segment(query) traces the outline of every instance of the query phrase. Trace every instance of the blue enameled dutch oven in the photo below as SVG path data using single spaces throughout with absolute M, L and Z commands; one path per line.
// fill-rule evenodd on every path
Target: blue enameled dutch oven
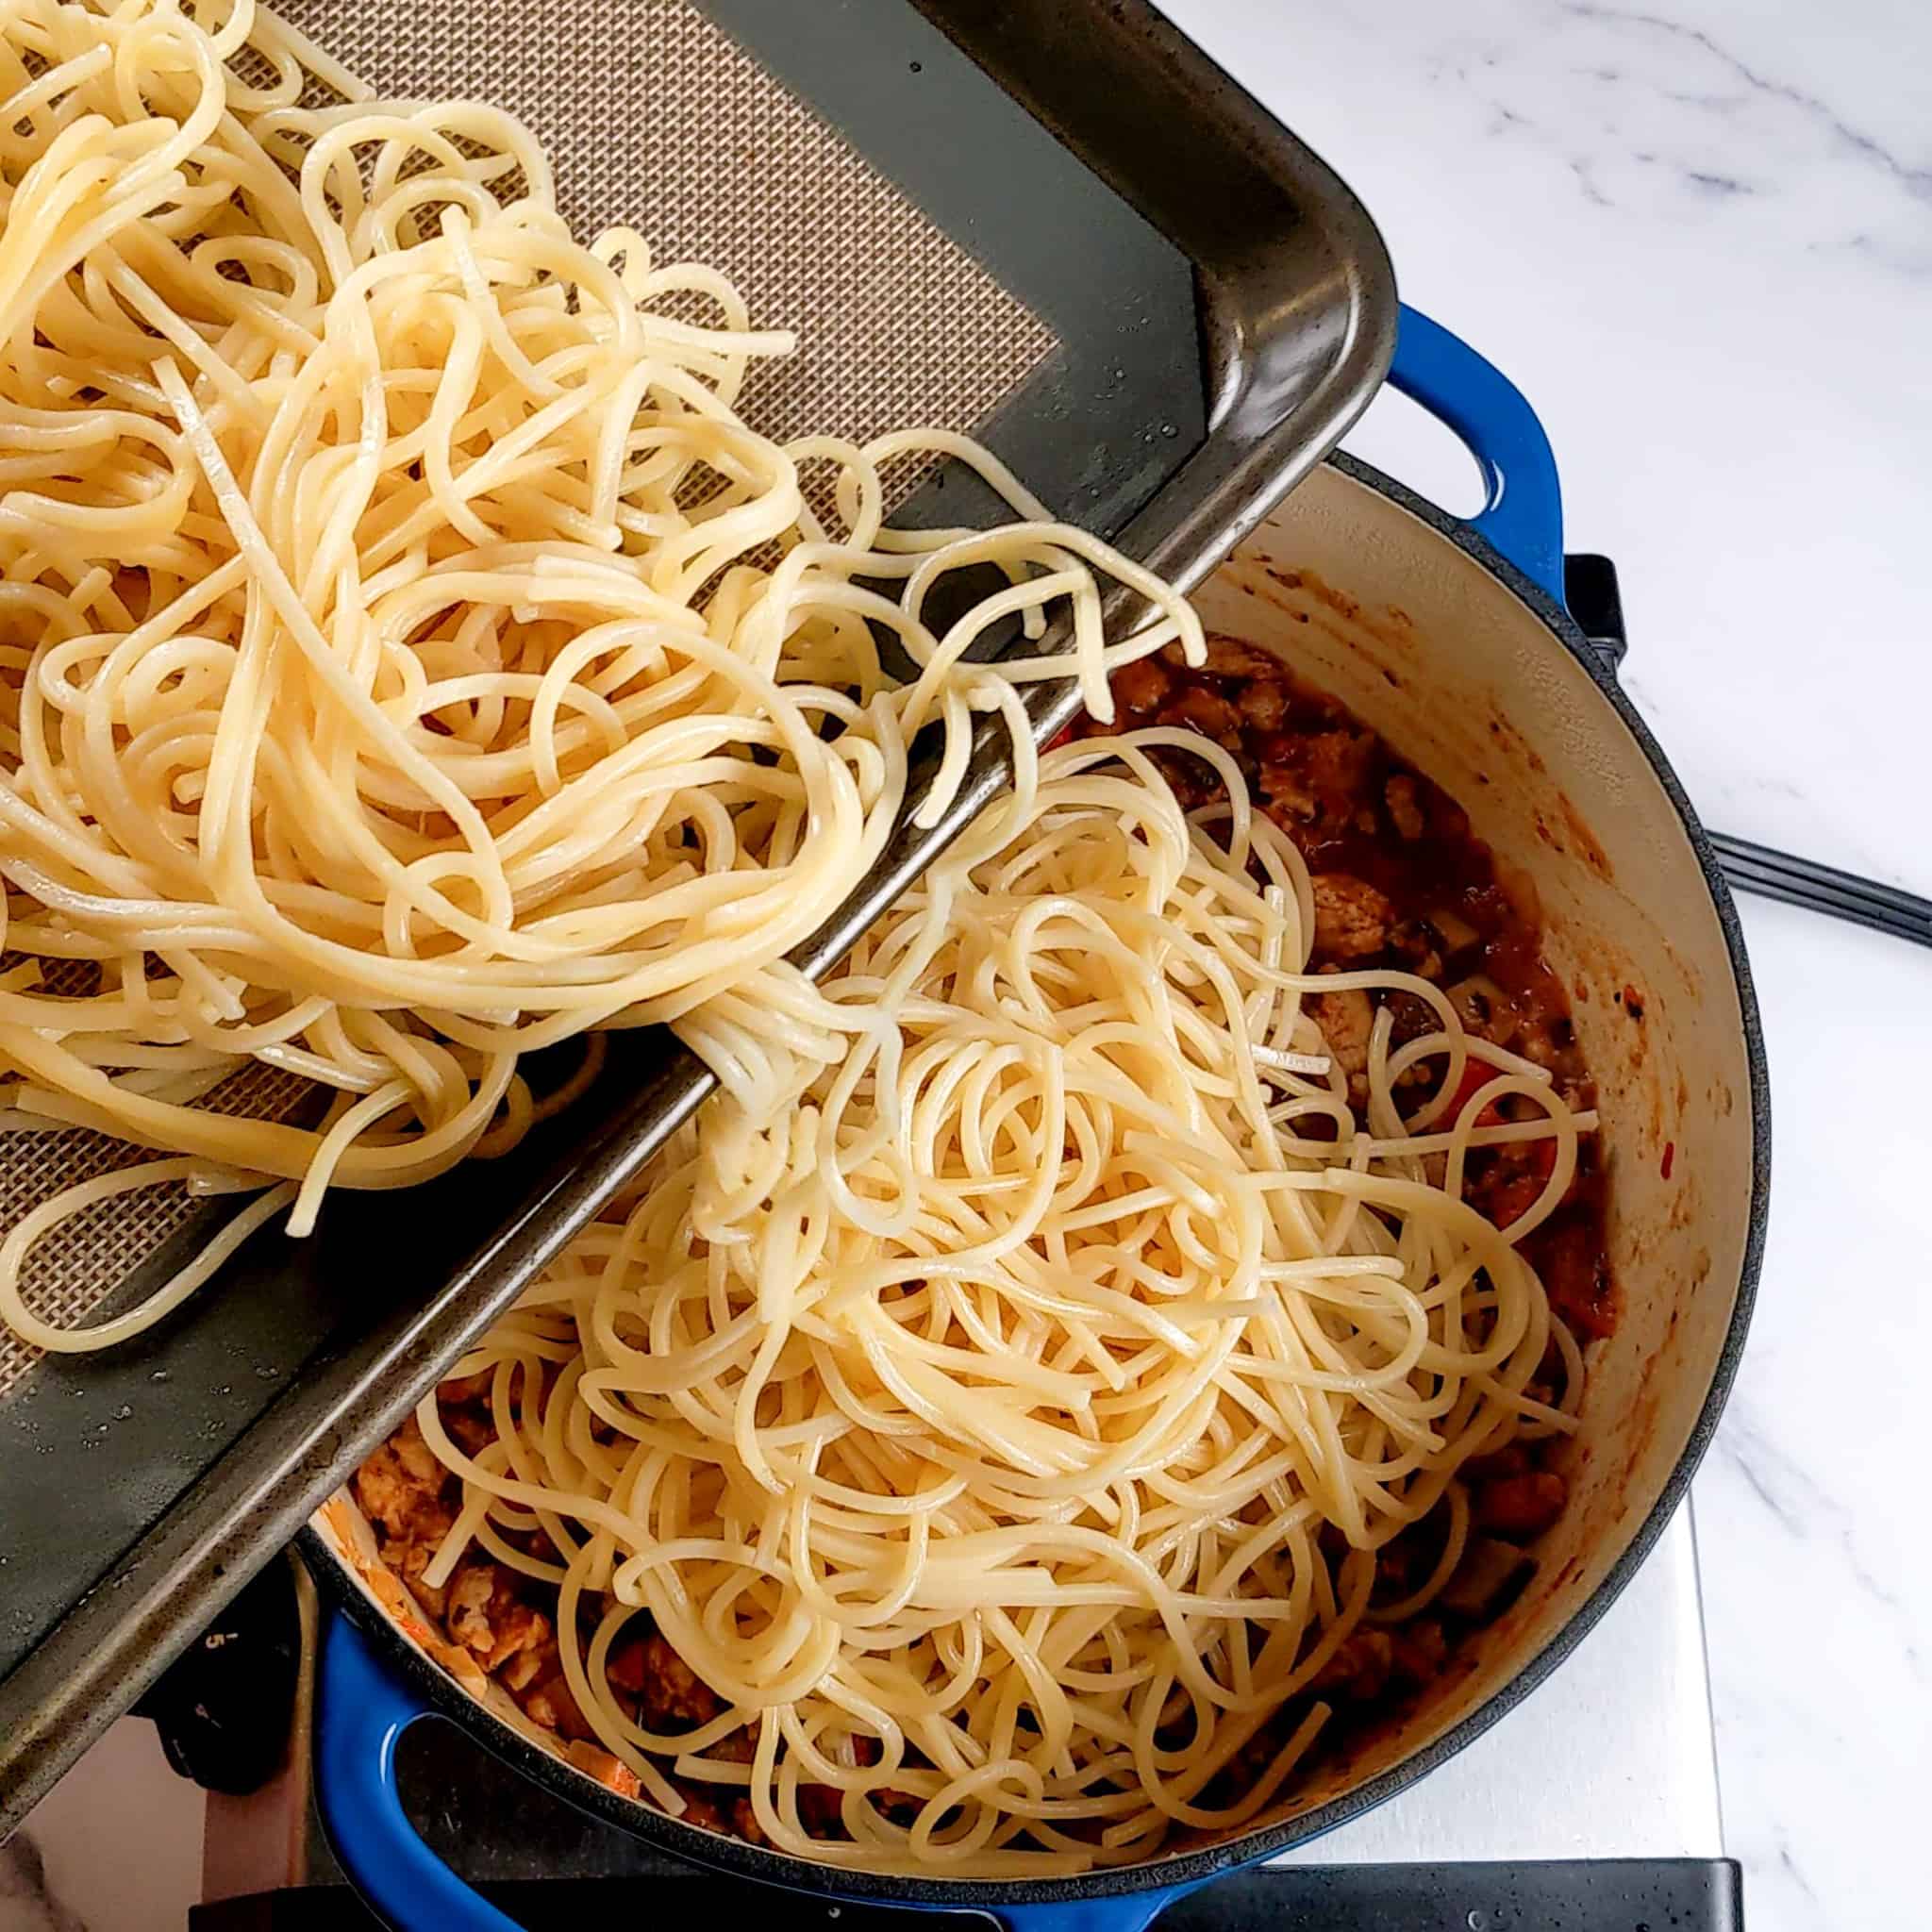
M 1423 1776 L 1500 1718 L 1569 1654 L 1629 1578 L 1676 1507 L 1714 1428 L 1743 1342 L 1766 1224 L 1769 1135 L 1764 1057 L 1740 927 L 1711 849 L 1660 749 L 1565 606 L 1558 485 L 1548 441 L 1522 395 L 1491 366 L 1424 317 L 1405 310 L 1391 381 L 1461 437 L 1486 477 L 1488 507 L 1465 525 L 1346 457 L 1322 465 L 1196 595 L 1208 628 L 1274 650 L 1341 700 L 1463 805 L 1502 864 L 1535 885 L 1551 960 L 1573 989 L 1574 1019 L 1598 1084 L 1611 1188 L 1610 1251 L 1623 1303 L 1617 1334 L 1595 1345 L 1569 1511 L 1539 1547 L 1537 1577 L 1420 1713 L 1312 1774 L 1279 1811 L 1225 1840 L 1178 1844 L 1158 1861 L 1041 1883 L 937 1881 L 854 1875 L 700 1830 L 604 1789 L 524 1724 L 510 1704 L 470 1695 L 422 1647 L 426 1635 L 347 1496 L 326 1505 L 308 1532 L 308 1554 L 336 1604 L 323 1647 L 316 1740 L 317 1801 L 344 1869 L 376 1910 L 401 1932 L 511 1932 L 512 1922 L 450 1874 L 409 1828 L 396 1790 L 396 1740 L 420 1717 L 445 1716 L 554 1793 L 676 1857 L 824 1899 L 980 1911 L 1025 1931 L 1137 1932 L 1181 1893 L 1333 1829 Z

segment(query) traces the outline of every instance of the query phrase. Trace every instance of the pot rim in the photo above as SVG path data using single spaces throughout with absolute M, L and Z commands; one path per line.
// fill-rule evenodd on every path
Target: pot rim
M 1737 1296 L 1706 1396 L 1687 1442 L 1643 1521 L 1591 1595 L 1534 1656 L 1457 1724 L 1390 1769 L 1303 1814 L 1193 1852 L 1079 1875 L 1039 1880 L 942 1879 L 847 1871 L 701 1830 L 600 1786 L 498 1718 L 405 1638 L 347 1573 L 347 1566 L 311 1524 L 297 1538 L 334 1606 L 382 1643 L 384 1657 L 428 1706 L 553 1795 L 679 1858 L 734 1876 L 835 1900 L 980 1911 L 1190 1890 L 1220 1875 L 1307 1843 L 1388 1802 L 1461 1751 L 1529 1695 L 1571 1655 L 1622 1592 L 1677 1511 L 1716 1430 L 1738 1371 L 1756 1299 L 1768 1225 L 1771 1146 L 1768 1068 L 1754 985 L 1740 919 L 1715 850 L 1673 768 L 1615 675 L 1564 608 L 1466 525 L 1372 466 L 1338 450 L 1325 459 L 1336 471 L 1404 508 L 1472 559 L 1535 615 L 1556 642 L 1582 666 L 1636 743 L 1668 799 L 1693 850 L 1723 934 L 1740 1009 L 1752 1108 L 1752 1183 Z

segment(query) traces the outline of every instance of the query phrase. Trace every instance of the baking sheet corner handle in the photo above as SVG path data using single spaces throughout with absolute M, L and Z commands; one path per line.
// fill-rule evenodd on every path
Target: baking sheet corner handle
M 1481 470 L 1486 498 L 1483 509 L 1467 522 L 1491 546 L 1561 607 L 1565 597 L 1560 485 L 1552 446 L 1534 409 L 1509 378 L 1458 337 L 1412 308 L 1403 304 L 1389 383 L 1439 419 L 1462 441 Z
M 323 1642 L 318 1679 L 315 1750 L 315 1802 L 335 1855 L 360 1895 L 395 1932 L 521 1932 L 517 1924 L 452 1873 L 419 1838 L 403 1808 L 396 1775 L 396 1749 L 400 1737 L 430 1708 L 379 1664 L 363 1637 L 346 1618 L 333 1615 Z

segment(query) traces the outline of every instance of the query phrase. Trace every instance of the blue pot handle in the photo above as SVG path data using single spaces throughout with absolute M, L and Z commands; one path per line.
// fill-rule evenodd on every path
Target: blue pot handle
M 318 1810 L 338 1860 L 362 1898 L 396 1932 L 523 1932 L 521 1927 L 449 1870 L 417 1835 L 403 1807 L 396 1781 L 396 1745 L 408 1725 L 433 1713 L 429 1706 L 389 1670 L 362 1635 L 341 1612 L 331 1612 L 320 1653 L 315 1739 L 315 1794 Z M 1012 1932 L 1141 1932 L 1185 1887 L 1108 1898 L 1000 1907 L 991 1914 Z
M 1469 524 L 1501 555 L 1562 606 L 1565 602 L 1560 486 L 1553 451 L 1539 418 L 1524 395 L 1500 371 L 1454 334 L 1406 304 L 1401 308 L 1396 350 L 1388 378 L 1393 387 L 1435 415 L 1463 442 L 1482 471 L 1486 506 Z
M 1009 1932 L 1142 1932 L 1162 1909 L 1191 1888 L 1182 1887 L 1094 1899 L 1045 1904 L 989 1907 L 991 1915 Z
M 396 1743 L 410 1724 L 430 1714 L 430 1707 L 384 1668 L 358 1630 L 339 1613 L 332 1613 L 322 1647 L 319 1673 L 315 1744 L 315 1797 L 323 1824 L 340 1863 L 365 1902 L 396 1932 L 522 1932 L 517 1923 L 494 1907 L 448 1869 L 416 1834 L 404 1810 L 396 1782 Z

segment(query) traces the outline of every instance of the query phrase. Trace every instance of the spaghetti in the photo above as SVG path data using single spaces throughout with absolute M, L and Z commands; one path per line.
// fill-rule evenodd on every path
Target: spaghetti
M 487 1425 L 459 1439 L 434 1393 L 415 1423 L 463 1499 L 416 1581 L 434 1595 L 475 1552 L 557 1590 L 556 1642 L 575 1710 L 657 1804 L 677 1812 L 694 1789 L 735 1793 L 746 1828 L 785 1851 L 849 1867 L 976 1875 L 1048 1874 L 1147 1859 L 1176 1829 L 1228 1830 L 1270 1805 L 1328 1717 L 1324 1674 L 1364 1627 L 1412 1618 L 1458 1569 L 1471 1519 L 1460 1473 L 1472 1457 L 1573 1426 L 1582 1362 L 1519 1248 L 1565 1196 L 1593 1115 L 1570 1108 L 1545 1069 L 1468 1031 L 1436 982 L 1394 972 L 1310 973 L 1315 892 L 1295 845 L 1250 804 L 1235 760 L 1192 732 L 1167 727 L 1059 748 L 874 927 L 823 991 L 848 1026 L 846 1048 L 775 1118 L 716 1099 L 653 1169 L 626 1217 L 590 1229 L 454 1372 L 487 1400 Z M 1306 1003 L 1371 987 L 1423 1002 L 1433 1023 L 1397 1046 L 1384 1005 L 1369 1043 L 1364 1120 Z M 649 1728 L 612 1667 L 640 1632 L 655 1633 L 713 1695 L 692 1726 Z M 1535 1138 L 1552 1150 L 1541 1196 L 1501 1231 L 1460 1197 L 1473 1150 Z M 1434 1567 L 1399 1599 L 1373 1598 L 1380 1550 L 1432 1514 L 1447 1524 Z M 1154 759 L 1205 758 L 1228 802 L 1188 818 Z M 1554 1353 L 1562 1388 L 1531 1388 Z
M 758 1056 L 762 1016 L 800 1005 L 779 962 L 850 893 L 907 804 L 908 740 L 930 719 L 951 736 L 937 785 L 913 806 L 929 822 L 959 781 L 972 711 L 1016 708 L 1013 681 L 1075 675 L 1105 715 L 1110 669 L 1199 627 L 1185 605 L 1143 571 L 1049 515 L 987 452 L 942 432 L 776 445 L 736 411 L 747 369 L 792 340 L 751 325 L 736 290 L 703 266 L 660 264 L 629 228 L 578 244 L 556 211 L 546 157 L 516 121 L 482 104 L 384 101 L 252 0 L 184 12 L 177 0 L 19 0 L 0 34 L 0 1090 L 8 1124 L 86 1125 L 164 1153 L 147 1177 L 213 1190 L 293 1182 L 290 1231 L 307 1232 L 329 1186 L 403 1187 L 506 1144 L 544 1109 L 519 1067 L 526 1053 L 600 1028 L 679 1021 L 727 1074 Z M 1023 520 L 991 532 L 889 530 L 887 466 L 935 453 L 969 462 Z M 197 1103 L 236 1071 L 262 1063 L 307 1076 L 328 1097 L 319 1123 L 243 1119 Z M 0 1251 L 0 1315 L 44 1347 L 90 1348 L 108 1331 L 53 1329 L 22 1303 L 20 1230 Z M 931 592 L 957 571 L 995 567 L 1008 588 L 936 629 Z M 1124 643 L 1104 640 L 1098 579 L 1127 584 L 1156 609 Z M 967 658 L 994 624 L 1020 622 L 1040 644 L 993 673 Z M 900 690 L 880 666 L 879 635 L 901 643 L 919 674 Z M 834 508 L 815 512 L 805 484 L 817 475 Z

